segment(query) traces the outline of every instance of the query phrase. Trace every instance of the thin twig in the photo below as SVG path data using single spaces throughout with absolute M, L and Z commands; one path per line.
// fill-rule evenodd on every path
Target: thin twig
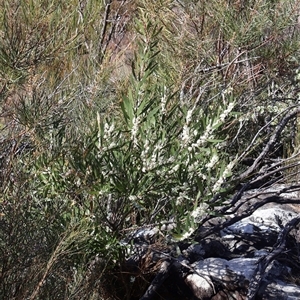
M 160 287 L 169 275 L 169 273 L 171 269 L 172 263 L 166 260 L 166 261 L 163 262 L 160 268 L 160 270 L 145 293 L 140 299 L 141 300 L 149 300 L 154 298 L 157 294 L 157 292 Z
M 286 225 L 280 233 L 278 237 L 277 241 L 274 247 L 273 251 L 259 260 L 258 265 L 256 269 L 255 274 L 250 282 L 247 297 L 248 300 L 252 300 L 256 299 L 256 296 L 263 278 L 264 278 L 266 269 L 270 264 L 278 255 L 284 251 L 286 243 L 286 240 L 287 236 L 292 229 L 300 223 L 300 217 L 298 216 L 287 223 Z
M 260 154 L 255 160 L 251 166 L 243 173 L 238 177 L 240 181 L 248 177 L 259 165 L 265 156 L 267 155 L 278 139 L 281 133 L 289 121 L 294 117 L 300 112 L 300 107 L 294 109 L 283 118 L 276 127 L 271 137 L 261 153 Z

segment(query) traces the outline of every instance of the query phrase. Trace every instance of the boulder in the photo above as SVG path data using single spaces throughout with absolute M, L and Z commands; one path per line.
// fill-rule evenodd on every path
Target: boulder
M 157 264 L 157 273 L 152 283 L 141 299 L 154 299 L 159 291 L 170 288 L 169 277 L 185 285 L 193 295 L 193 299 L 283 299 L 300 299 L 300 247 L 298 229 L 300 218 L 298 211 L 297 194 L 279 193 L 280 189 L 285 191 L 287 187 L 272 187 L 274 190 L 254 191 L 249 192 L 234 203 L 239 209 L 230 206 L 226 217 L 212 217 L 203 221 L 195 235 L 191 238 L 180 242 L 162 242 L 162 227 L 140 229 L 130 236 L 134 242 L 131 254 L 127 261 L 138 266 L 144 261 L 147 254 L 149 265 Z M 248 211 L 245 207 L 248 202 L 253 209 Z M 176 298 L 173 294 L 172 299 L 184 299 L 180 297 Z M 167 263 L 167 267 L 162 263 Z

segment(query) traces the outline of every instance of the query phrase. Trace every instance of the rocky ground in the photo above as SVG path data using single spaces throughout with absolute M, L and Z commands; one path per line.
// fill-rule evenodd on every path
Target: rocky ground
M 300 217 L 299 213 L 300 201 L 298 194 L 299 186 L 277 184 L 267 188 L 255 189 L 242 193 L 238 193 L 229 201 L 227 206 L 219 208 L 222 217 L 205 216 L 193 238 L 170 245 L 163 242 L 158 236 L 159 228 L 141 229 L 131 236 L 134 246 L 134 250 L 128 258 L 125 267 L 134 282 L 138 276 L 148 280 L 149 284 L 145 286 L 145 292 L 140 300 L 157 299 L 284 299 L 300 299 L 300 240 L 299 229 Z

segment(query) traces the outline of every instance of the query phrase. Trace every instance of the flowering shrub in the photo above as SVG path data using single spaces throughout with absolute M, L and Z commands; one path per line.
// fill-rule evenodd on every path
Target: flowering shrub
M 130 233 L 140 227 L 157 225 L 161 230 L 169 220 L 176 225 L 168 234 L 173 240 L 181 240 L 191 236 L 202 219 L 224 203 L 237 178 L 247 168 L 240 162 L 246 157 L 260 153 L 274 128 L 287 108 L 297 104 L 299 85 L 298 63 L 299 55 L 298 1 L 251 1 L 240 5 L 238 1 L 67 1 L 3 1 L 3 9 L 0 13 L 0 75 L 1 116 L 0 227 L 1 253 L 0 298 L 32 299 L 36 297 L 51 300 L 53 290 L 58 290 L 57 299 L 84 299 L 91 289 L 99 296 L 99 286 L 106 285 L 105 276 L 122 265 L 128 246 L 122 242 Z M 283 145 L 291 144 L 297 151 L 297 126 L 287 126 L 283 133 Z M 17 286 L 25 277 L 28 284 Z M 165 243 L 170 240 L 160 233 Z M 127 299 L 132 299 L 128 290 Z
M 157 28 L 148 24 L 146 34 L 148 41 L 141 39 L 137 56 L 139 59 L 135 62 L 128 92 L 123 95 L 121 105 L 123 114 L 118 119 L 97 115 L 96 127 L 91 140 L 82 151 L 82 155 L 77 155 L 73 159 L 74 172 L 80 172 L 87 175 L 87 182 L 94 182 L 98 184 L 81 187 L 98 198 L 98 211 L 92 214 L 102 215 L 106 228 L 118 234 L 125 229 L 154 224 L 176 217 L 177 232 L 192 232 L 196 227 L 183 228 L 182 224 L 193 224 L 193 217 L 199 206 L 208 201 L 216 193 L 220 191 L 235 165 L 235 161 L 228 158 L 223 150 L 226 143 L 226 136 L 220 134 L 220 129 L 231 118 L 234 105 L 230 96 L 204 111 L 199 104 L 199 99 L 192 103 L 178 103 L 178 93 L 172 91 L 173 86 L 168 86 L 165 78 L 160 75 L 162 71 L 159 65 L 160 55 L 155 37 L 160 33 Z M 206 211 L 208 213 L 213 210 L 213 205 L 208 205 Z

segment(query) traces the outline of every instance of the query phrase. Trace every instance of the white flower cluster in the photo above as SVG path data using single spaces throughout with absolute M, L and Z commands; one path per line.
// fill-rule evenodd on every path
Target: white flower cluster
M 226 140 L 225 141 L 217 143 L 215 147 L 216 149 L 220 150 L 227 147 L 228 143 Z
M 141 157 L 142 161 L 145 161 L 148 156 L 148 154 L 150 150 L 149 144 L 149 140 L 147 139 L 146 138 L 143 149 L 141 153 Z
M 200 203 L 200 205 L 195 209 L 191 212 L 191 216 L 195 219 L 194 220 L 195 223 L 199 223 L 200 222 L 202 217 L 206 214 L 209 207 L 209 205 L 205 203 Z
M 219 191 L 223 183 L 225 182 L 227 176 L 228 177 L 230 175 L 232 170 L 236 163 L 235 159 L 234 161 L 230 162 L 226 167 L 222 174 L 218 180 L 214 185 L 212 191 L 215 192 Z
M 175 173 L 179 170 L 180 165 L 178 164 L 174 165 L 168 172 L 169 175 L 171 175 Z
M 181 188 L 180 189 L 182 190 L 179 194 L 176 200 L 176 205 L 180 205 L 186 201 L 184 200 L 188 200 L 190 199 L 187 193 L 189 186 L 187 182 L 184 182 Z
M 132 121 L 131 138 L 131 139 L 133 142 L 134 146 L 137 146 L 138 142 L 137 138 L 139 125 L 140 121 L 140 117 L 138 116 L 139 117 L 134 117 Z
M 195 229 L 191 227 L 187 230 L 189 231 L 187 231 L 183 234 L 179 240 L 184 240 L 188 238 L 194 233 Z
M 208 123 L 202 135 L 193 143 L 189 146 L 187 145 L 189 145 L 191 139 L 190 132 L 190 126 L 192 115 L 193 112 L 195 108 L 188 110 L 185 124 L 184 124 L 181 138 L 182 140 L 182 146 L 188 146 L 188 151 L 191 151 L 196 148 L 198 148 L 204 146 L 208 139 L 214 139 L 214 131 L 216 127 L 220 122 L 223 123 L 227 117 L 234 107 L 234 103 L 232 101 L 219 117 L 218 119 L 213 122 Z M 197 130 L 193 130 L 195 131 L 193 133 L 195 137 L 197 134 Z
M 206 143 L 208 139 L 212 139 L 214 138 L 213 131 L 213 126 L 210 124 L 208 124 L 205 130 L 205 131 L 201 137 L 187 149 L 190 151 L 192 151 L 192 149 L 201 147 L 202 146 Z
M 189 127 L 186 123 L 183 128 L 182 137 L 182 145 L 187 145 L 189 141 L 190 137 L 189 132 Z
M 128 198 L 128 200 L 132 202 L 136 202 L 138 199 L 139 198 L 135 195 L 130 195 Z
M 106 147 L 102 147 L 102 150 L 105 151 L 109 150 L 117 146 L 117 144 L 113 141 L 109 144 L 110 145 Z
M 232 101 L 224 112 L 223 110 L 223 112 L 220 116 L 219 118 L 221 122 L 224 122 L 226 118 L 232 110 L 234 108 L 234 104 Z
M 167 98 L 167 89 L 165 85 L 164 88 L 164 93 L 161 99 L 161 114 L 164 115 L 165 113 Z
M 178 206 L 183 204 L 187 198 L 187 196 L 185 192 L 180 192 L 176 200 L 176 205 Z
M 163 143 L 162 142 L 158 142 L 155 146 L 151 154 L 150 151 L 150 143 L 148 139 L 145 142 L 144 147 L 141 154 L 141 158 L 143 167 L 142 168 L 142 172 L 146 172 L 156 167 L 160 164 L 164 163 L 164 160 L 163 160 L 161 151 L 163 147 Z
M 148 169 L 148 158 L 150 149 L 149 145 L 149 141 L 150 140 L 146 139 L 143 149 L 141 153 L 141 158 L 143 167 L 142 168 L 142 172 L 146 172 Z
M 186 120 L 185 124 L 183 128 L 182 137 L 182 144 L 183 146 L 188 145 L 190 138 L 190 130 L 189 126 L 191 121 L 193 110 L 194 109 L 189 109 L 186 116 Z
M 103 137 L 105 140 L 110 139 L 115 128 L 114 125 L 114 123 L 112 123 L 109 127 L 109 124 L 107 123 L 105 123 L 104 128 L 104 133 Z
M 113 122 L 110 126 L 108 123 L 105 123 L 104 126 L 104 130 L 103 139 L 110 142 L 109 146 L 105 147 L 102 147 L 102 150 L 106 151 L 116 146 L 116 144 L 113 140 L 113 134 L 115 127 Z
M 196 176 L 199 178 L 204 179 L 202 180 L 207 180 L 207 176 L 203 173 L 203 165 L 197 160 L 196 160 L 188 165 L 188 169 L 189 175 L 193 177 Z
M 106 147 L 106 146 L 102 145 L 101 140 L 101 124 L 100 115 L 101 114 L 97 113 L 97 117 L 98 133 L 97 138 L 98 136 L 98 146 L 101 150 L 105 151 L 108 149 L 110 149 L 116 146 L 116 144 L 113 140 L 113 135 L 115 128 L 115 126 L 113 122 L 110 126 L 107 122 L 104 124 L 103 135 L 103 140 L 106 142 L 106 141 L 110 142 L 110 145 Z M 106 143 L 104 144 L 106 145 Z
M 209 170 L 210 170 L 214 167 L 217 162 L 218 162 L 219 158 L 217 154 L 214 154 L 211 159 L 209 163 L 206 164 L 206 168 Z
M 97 135 L 99 147 L 101 146 L 101 121 L 99 112 L 97 112 L 97 122 L 98 130 Z

